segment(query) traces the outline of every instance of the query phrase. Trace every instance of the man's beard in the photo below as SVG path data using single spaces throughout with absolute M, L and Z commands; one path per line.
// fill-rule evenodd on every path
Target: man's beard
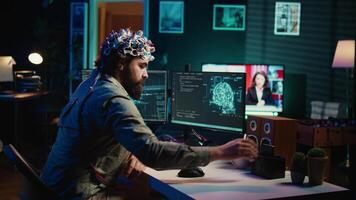
M 138 82 L 135 82 L 132 80 L 132 76 L 130 70 L 127 70 L 125 74 L 124 72 L 124 82 L 123 86 L 130 96 L 132 98 L 136 100 L 139 100 L 141 97 L 145 80 L 143 78 L 142 80 Z

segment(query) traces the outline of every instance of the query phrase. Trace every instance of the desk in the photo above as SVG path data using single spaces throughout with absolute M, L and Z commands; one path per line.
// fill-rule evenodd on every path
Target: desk
M 42 96 L 46 95 L 50 92 L 46 91 L 40 91 L 38 92 L 32 92 L 20 93 L 14 92 L 16 93 L 8 93 L 10 94 L 2 93 L 0 95 L 0 102 L 12 102 L 14 103 L 13 110 L 14 119 L 13 120 L 13 128 L 14 142 L 14 146 L 18 148 L 19 148 L 19 140 L 18 125 L 19 105 L 20 102 L 38 98 Z
M 150 168 L 146 168 L 145 172 L 153 177 L 150 181 L 150 184 L 152 188 L 171 199 L 202 199 L 207 200 L 212 199 L 216 200 L 235 199 L 247 200 L 264 199 L 275 199 L 279 198 L 306 199 L 312 195 L 314 200 L 316 195 L 322 196 L 323 199 L 327 195 L 333 194 L 336 195 L 342 199 L 342 195 L 346 196 L 351 192 L 347 189 L 325 182 L 321 185 L 312 187 L 307 184 L 307 180 L 305 180 L 305 184 L 301 186 L 292 185 L 289 171 L 286 172 L 286 177 L 282 179 L 267 180 L 253 175 L 248 171 L 234 169 L 230 163 L 220 161 L 216 161 L 203 168 L 206 176 L 199 178 L 183 178 L 177 177 L 178 170 L 157 171 Z

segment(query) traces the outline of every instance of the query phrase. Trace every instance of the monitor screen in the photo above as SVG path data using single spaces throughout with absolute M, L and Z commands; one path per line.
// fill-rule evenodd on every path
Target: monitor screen
M 283 112 L 283 92 L 284 70 L 284 65 L 257 64 L 202 64 L 202 72 L 239 72 L 246 73 L 246 113 L 263 112 Z
M 144 88 L 140 100 L 134 100 L 135 104 L 140 112 L 144 120 L 148 122 L 165 122 L 167 119 L 167 108 L 166 104 L 167 100 L 167 71 L 149 70 L 148 73 L 149 77 L 145 82 Z
M 245 105 L 245 73 L 222 73 L 200 72 L 174 72 L 172 78 L 172 123 L 193 126 L 198 126 L 208 128 L 242 132 L 244 131 Z

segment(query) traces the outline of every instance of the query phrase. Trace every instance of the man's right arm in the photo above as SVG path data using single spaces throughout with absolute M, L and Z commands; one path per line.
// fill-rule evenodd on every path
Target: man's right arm
M 165 142 L 159 141 L 145 124 L 141 116 L 132 101 L 124 98 L 114 98 L 110 104 L 110 106 L 107 112 L 107 125 L 112 127 L 116 138 L 125 148 L 136 156 L 143 164 L 156 169 L 178 169 L 193 166 L 205 166 L 210 162 L 216 160 L 225 160 L 234 159 L 238 157 L 248 157 L 249 159 L 253 159 L 257 153 L 256 149 L 253 142 L 249 140 L 234 140 L 220 146 L 214 147 L 191 147 L 184 144 L 180 144 L 171 142 Z

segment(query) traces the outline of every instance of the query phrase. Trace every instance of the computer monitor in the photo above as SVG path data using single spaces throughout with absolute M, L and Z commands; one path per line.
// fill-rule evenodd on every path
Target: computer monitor
M 13 72 L 13 64 L 15 64 L 15 63 L 14 59 L 10 56 L 0 56 L 0 91 L 8 90 L 12 90 L 13 88 L 14 77 Z
M 10 82 L 14 81 L 13 72 L 13 66 L 14 62 L 12 57 L 10 56 L 0 56 L 0 82 Z
M 253 114 L 276 115 L 283 111 L 283 97 L 284 93 L 283 89 L 284 77 L 284 65 L 264 64 L 224 64 L 211 63 L 207 64 L 202 64 L 202 72 L 235 72 L 246 73 L 246 114 Z M 258 103 L 258 99 L 256 90 L 254 88 L 253 83 L 254 77 L 256 73 L 265 74 L 268 81 L 268 84 L 265 85 L 262 94 L 260 98 L 264 100 L 264 103 Z
M 166 122 L 167 118 L 167 103 L 166 105 L 167 99 L 167 71 L 152 70 L 148 70 L 148 74 L 149 76 L 145 83 L 143 91 L 140 100 L 134 100 L 135 104 L 140 112 L 143 118 L 147 122 Z
M 195 72 L 174 72 L 172 76 L 172 117 L 171 122 L 177 124 L 192 126 L 196 126 L 215 129 L 244 133 L 245 104 L 245 73 L 229 73 Z

